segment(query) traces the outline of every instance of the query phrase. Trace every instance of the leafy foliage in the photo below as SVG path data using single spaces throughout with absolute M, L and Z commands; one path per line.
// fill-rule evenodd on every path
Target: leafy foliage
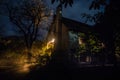
M 85 13 L 83 13 L 81 14 L 82 18 L 86 19 L 85 20 L 85 23 L 89 22 L 87 21 L 94 22 L 96 24 L 101 23 L 99 22 L 103 19 L 104 13 L 102 12 L 97 12 L 97 13 L 93 15 Z
M 12 65 L 10 66 L 14 65 L 18 65 L 25 64 L 27 61 L 28 63 L 27 58 L 27 51 L 25 47 L 24 42 L 22 39 L 19 39 L 18 41 L 14 39 L 2 39 L 3 46 L 2 44 L 0 48 L 0 65 Z M 52 53 L 53 49 L 53 45 L 49 45 L 49 47 L 47 47 L 47 42 L 35 41 L 33 45 L 33 47 L 31 51 L 32 53 L 31 59 L 31 63 L 37 63 L 41 65 L 42 66 L 46 65 L 49 61 L 51 58 Z M 5 48 L 1 48 L 4 46 Z M 1 50 L 2 49 L 2 52 Z
M 103 6 L 107 5 L 107 0 L 93 0 L 89 8 L 90 9 L 100 9 L 100 6 L 102 6 L 105 5 Z
M 97 40 L 96 36 L 92 35 L 88 36 L 90 37 L 88 41 L 89 44 L 91 48 L 90 48 L 92 53 L 95 54 L 93 53 L 97 53 L 101 51 L 103 47 L 102 44 L 102 43 L 98 38 Z
M 102 55 L 103 57 L 102 53 L 103 54 L 102 52 L 104 48 L 103 45 L 104 45 L 95 35 L 95 34 L 90 33 L 89 35 L 84 33 L 76 33 L 72 32 L 72 34 L 76 34 L 76 36 L 73 36 L 71 37 L 76 39 L 71 39 L 70 43 L 72 44 L 70 48 L 71 50 L 71 55 L 69 56 L 74 57 L 74 59 L 78 61 L 82 61 L 82 59 L 85 59 L 86 60 L 88 56 L 92 58 L 93 58 L 92 56 L 94 55 L 94 59 L 96 57 L 99 55 Z
M 55 1 L 61 3 L 59 4 L 63 4 L 65 8 L 69 5 L 72 6 L 73 2 L 73 0 L 51 0 L 52 5 Z

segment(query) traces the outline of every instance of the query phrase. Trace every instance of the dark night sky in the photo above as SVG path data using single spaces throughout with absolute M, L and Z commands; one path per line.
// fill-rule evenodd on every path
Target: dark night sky
M 102 11 L 100 10 L 89 10 L 89 7 L 93 0 L 74 0 L 74 3 L 72 7 L 68 6 L 67 8 L 63 8 L 63 13 L 62 11 L 63 16 L 74 20 L 79 21 L 84 23 L 85 21 L 85 19 L 81 18 L 81 14 L 84 13 L 88 13 L 92 15 L 98 12 L 98 11 Z M 55 12 L 55 6 L 59 5 L 57 4 L 59 3 L 55 3 L 51 5 L 50 3 L 52 3 L 50 1 L 52 0 L 47 0 L 47 2 L 50 8 L 52 8 Z M 94 22 L 89 22 L 86 24 L 93 25 L 94 25 Z M 104 8 L 104 7 L 101 8 L 103 12 Z
M 89 10 L 89 7 L 92 1 L 93 0 L 74 0 L 74 3 L 72 7 L 68 6 L 67 8 L 63 8 L 63 12 L 62 13 L 64 17 L 69 18 L 74 20 L 79 21 L 84 23 L 85 21 L 85 20 L 81 18 L 81 14 L 84 13 L 88 13 L 92 15 L 98 11 L 96 10 Z M 7 32 L 6 35 L 14 35 L 14 32 L 11 30 L 13 30 L 12 26 L 14 26 L 9 22 L 8 17 L 4 16 L 0 16 L 0 27 L 1 25 L 4 26 L 5 32 Z M 49 8 L 53 10 L 54 13 L 55 11 L 55 9 L 58 4 L 58 3 L 51 4 L 51 1 L 50 3 L 51 0 L 46 0 L 47 4 L 48 4 Z M 94 25 L 94 22 L 89 22 L 86 24 L 93 25 Z

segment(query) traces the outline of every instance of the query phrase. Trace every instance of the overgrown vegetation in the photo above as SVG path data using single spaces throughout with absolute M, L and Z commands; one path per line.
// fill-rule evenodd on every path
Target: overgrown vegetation
M 70 53 L 71 59 L 77 60 L 75 61 L 79 62 L 83 62 L 81 61 L 86 62 L 105 63 L 109 63 L 108 60 L 109 55 L 107 53 L 106 48 L 105 50 L 106 46 L 98 37 L 91 33 L 87 34 L 83 33 L 78 33 L 72 32 L 69 34 L 72 34 L 72 37 L 70 39 L 71 45 L 70 49 L 71 51 L 71 55 Z M 118 61 L 120 57 L 119 56 L 119 46 L 116 50 L 117 57 Z
M 8 40 L 2 39 L 0 42 L 1 43 L 0 52 L 0 65 L 3 66 L 10 65 L 8 66 L 12 65 L 10 66 L 17 65 L 15 66 L 20 65 L 27 63 L 36 63 L 42 66 L 47 64 L 49 61 L 50 60 L 53 47 L 53 45 L 49 45 L 49 47 L 47 46 L 47 42 L 43 41 L 45 42 L 39 41 L 35 41 L 33 44 L 32 50 L 30 51 L 32 51 L 32 55 L 30 56 L 32 56 L 30 60 L 31 61 L 28 61 L 27 52 L 27 50 L 25 46 L 24 41 L 20 40 L 22 39 L 18 40 L 12 39 L 13 40 L 9 39 Z
M 48 19 L 51 15 L 50 13 L 50 9 L 48 9 L 46 3 L 45 5 L 44 0 L 19 0 L 15 1 L 11 0 L 6 0 L 8 1 L 1 2 L 1 6 L 6 8 L 2 10 L 4 11 L 2 12 L 6 11 L 7 14 L 6 15 L 9 19 L 9 21 L 13 24 L 14 24 L 13 26 L 16 31 L 16 34 L 18 34 L 24 37 L 22 38 L 25 44 L 23 45 L 26 47 L 28 55 L 28 57 L 32 57 L 29 55 L 32 55 L 32 49 L 34 41 L 39 37 L 42 37 L 40 33 L 41 32 L 40 30 L 44 28 L 44 29 L 48 30 L 45 27 L 50 25 Z

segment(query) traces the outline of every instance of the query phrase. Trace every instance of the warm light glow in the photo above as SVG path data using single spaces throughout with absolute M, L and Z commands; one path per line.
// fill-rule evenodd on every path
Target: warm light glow
M 25 63 L 24 65 L 20 66 L 17 68 L 16 69 L 17 73 L 29 73 L 32 66 L 33 67 L 37 65 L 37 63 L 32 64 L 34 63 Z
M 25 72 L 29 72 L 29 70 L 30 64 L 26 64 L 22 66 L 24 67 L 23 68 L 22 71 Z
M 47 43 L 47 50 L 49 47 L 49 45 L 53 45 L 55 41 L 54 37 L 52 40 Z
M 51 41 L 53 44 L 55 41 L 54 37 Z
M 19 73 L 29 73 L 30 69 L 31 64 L 30 66 L 30 64 L 26 64 L 19 66 L 15 68 L 16 72 Z

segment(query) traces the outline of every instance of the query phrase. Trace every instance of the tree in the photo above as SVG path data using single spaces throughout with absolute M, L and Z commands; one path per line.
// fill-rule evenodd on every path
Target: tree
M 54 1 L 59 2 L 59 5 L 64 5 L 64 7 L 67 7 L 68 3 L 71 7 L 73 3 L 73 0 L 51 0 L 52 3 L 56 2 Z
M 105 5 L 106 6 L 105 8 L 105 12 L 101 15 L 102 16 L 96 19 L 98 23 L 99 22 L 96 27 L 95 30 L 101 34 L 101 37 L 103 41 L 105 44 L 107 52 L 108 58 L 110 61 L 110 63 L 112 63 L 116 64 L 115 47 L 116 47 L 115 44 L 116 38 L 117 40 L 119 36 L 118 36 L 120 29 L 118 28 L 120 25 L 120 19 L 119 21 L 120 17 L 120 8 L 119 4 L 120 6 L 119 0 L 110 0 L 109 3 L 109 4 L 104 3 L 107 1 L 105 0 L 98 0 L 98 1 L 96 0 L 96 2 L 94 1 L 90 7 L 90 9 L 99 9 L 101 5 Z
M 93 10 L 100 9 L 101 9 L 101 6 L 105 6 L 105 11 L 103 12 L 99 12 L 93 16 L 84 14 L 88 17 L 86 17 L 86 21 L 91 20 L 89 21 L 94 21 L 96 24 L 95 31 L 100 34 L 100 38 L 103 42 L 105 45 L 106 51 L 107 51 L 106 55 L 107 53 L 109 58 L 110 55 L 109 61 L 110 59 L 111 63 L 116 63 L 115 52 L 115 47 L 113 47 L 117 45 L 114 45 L 114 44 L 117 38 L 117 42 L 118 40 L 119 35 L 120 31 L 119 33 L 120 19 L 119 21 L 120 17 L 120 8 L 119 4 L 120 6 L 119 0 L 108 0 L 110 1 L 106 0 L 93 0 L 93 2 L 92 2 L 90 7 L 88 8 L 91 9 L 95 9 Z M 61 9 L 62 12 L 62 5 L 64 5 L 66 7 L 68 4 L 71 5 L 73 4 L 73 0 L 51 0 L 53 4 L 56 1 L 60 3 L 58 7 Z
M 90 7 L 89 6 L 90 11 L 92 9 L 96 10 L 101 9 L 101 6 L 105 6 L 105 8 L 104 12 L 99 12 L 93 16 L 90 16 L 90 19 L 94 21 L 96 24 L 96 26 L 94 28 L 96 32 L 100 34 L 100 37 L 103 42 L 105 45 L 106 50 L 104 50 L 108 53 L 106 53 L 107 57 L 111 64 L 112 63 L 116 65 L 116 56 L 115 56 L 116 54 L 115 51 L 117 47 L 118 49 L 119 45 L 118 45 L 120 40 L 119 39 L 120 32 L 118 31 L 120 31 L 119 26 L 120 28 L 120 8 L 119 4 L 120 6 L 119 0 L 108 0 L 110 1 L 104 0 L 93 0 L 93 1 Z M 89 16 L 89 14 L 87 14 L 86 19 L 87 18 L 88 18 L 87 16 Z
M 36 39 L 38 35 L 38 32 L 42 22 L 49 17 L 49 12 L 47 11 L 49 11 L 46 7 L 44 3 L 43 4 L 42 0 L 19 0 L 15 2 L 13 3 L 15 4 L 10 4 L 10 1 L 9 4 L 8 2 L 6 6 L 8 10 L 8 14 L 9 14 L 8 16 L 11 22 L 17 26 L 14 27 L 17 27 L 20 31 L 22 34 L 23 35 L 25 44 L 29 55 L 31 55 L 31 51 L 33 43 Z

